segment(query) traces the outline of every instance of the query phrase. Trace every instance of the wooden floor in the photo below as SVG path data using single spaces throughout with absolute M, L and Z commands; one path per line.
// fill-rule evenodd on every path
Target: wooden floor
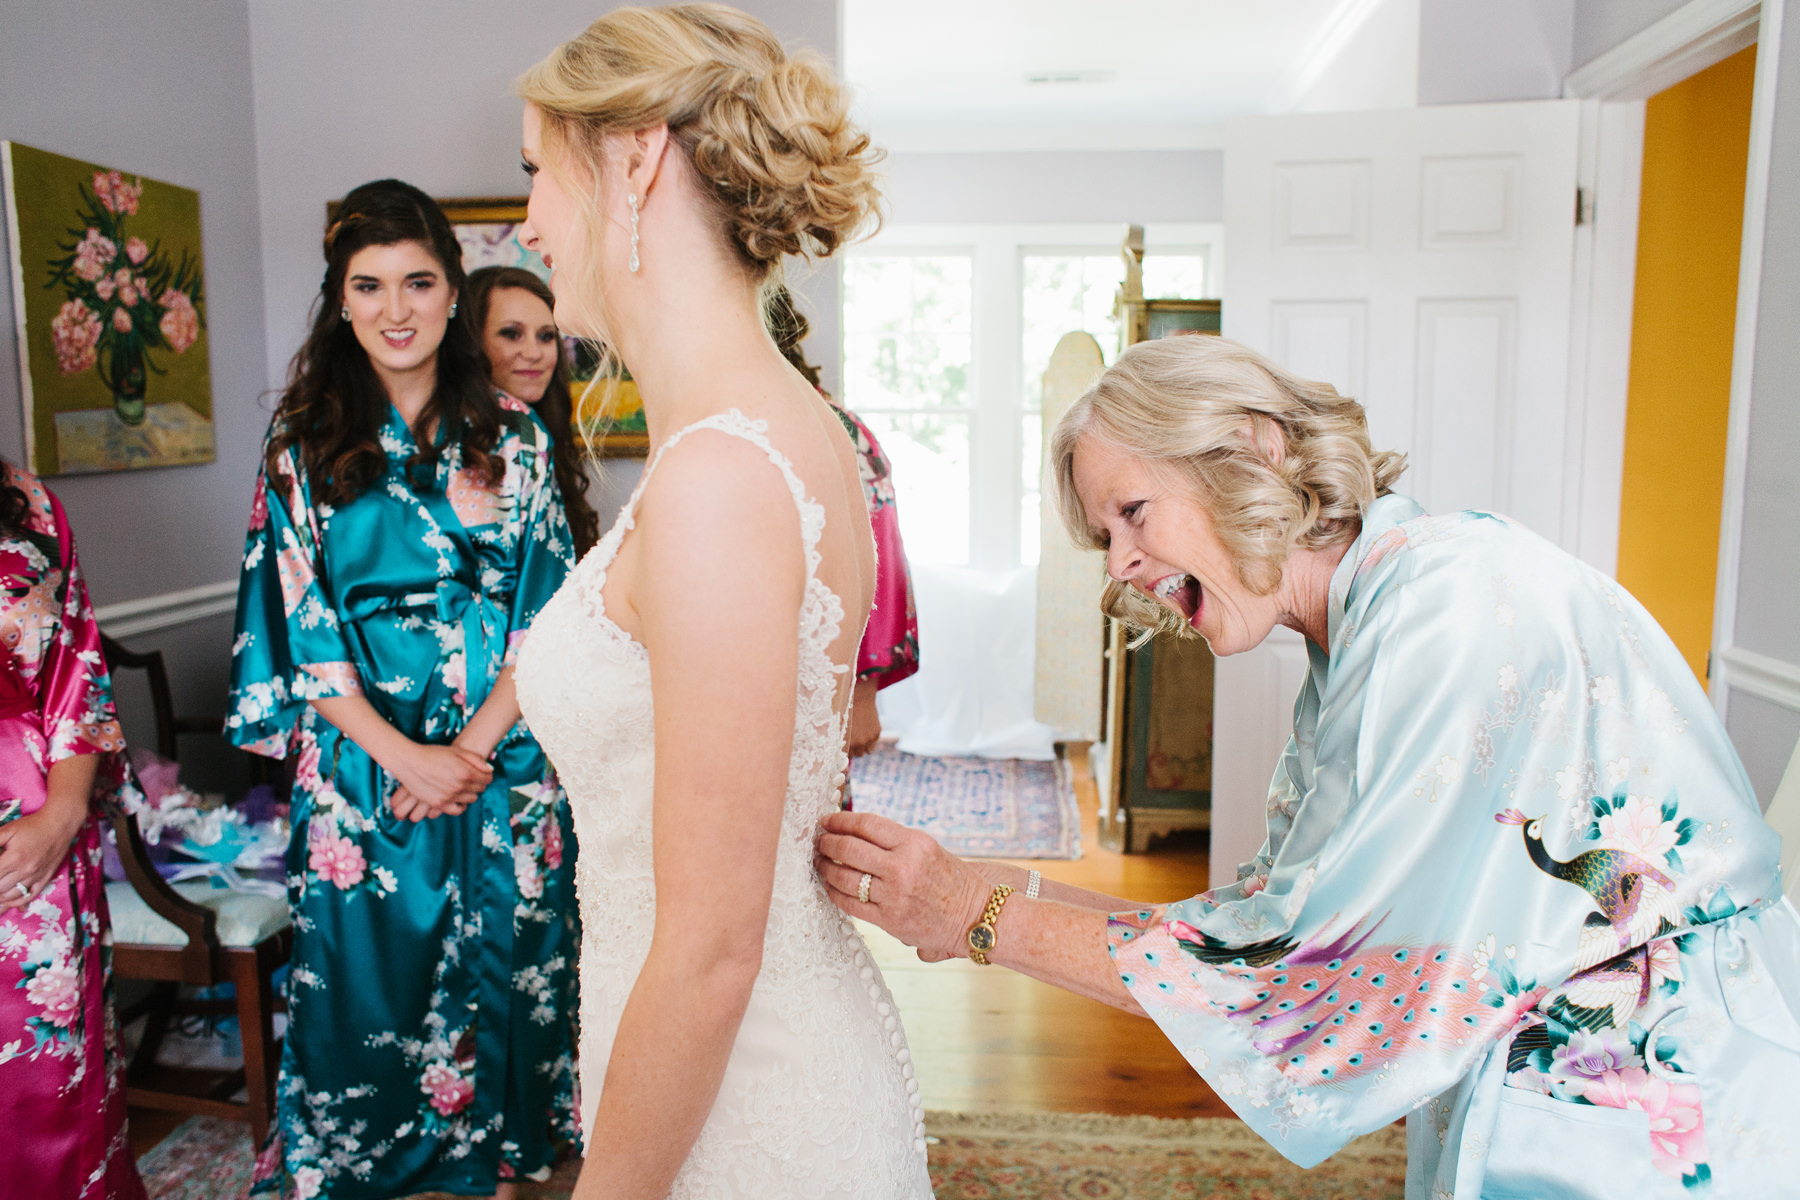
M 1086 1112 L 1173 1117 L 1233 1115 L 1149 1020 L 1129 1015 L 1000 968 L 983 968 L 965 960 L 923 965 L 910 950 L 867 925 L 864 932 L 896 999 L 907 1032 L 925 1105 L 929 1109 L 1004 1112 Z M 1071 751 L 1083 829 L 1083 857 L 1076 861 L 1031 860 L 1046 878 L 1136 900 L 1157 902 L 1185 898 L 1206 889 L 1208 865 L 1204 838 L 1163 843 L 1152 854 L 1124 855 L 1100 849 L 1096 841 L 1097 796 L 1081 746 Z M 139 1155 L 167 1135 L 183 1117 L 133 1108 L 131 1112 L 132 1142 Z
M 1233 1115 L 1151 1022 L 1000 968 L 984 968 L 964 960 L 924 965 L 908 948 L 866 925 L 864 933 L 894 995 L 906 1030 L 926 1108 L 999 1112 L 1091 1112 L 1172 1117 Z M 1082 747 L 1071 753 L 1083 826 L 1083 857 L 1076 861 L 1031 860 L 1045 878 L 1135 900 L 1156 902 L 1185 898 L 1205 890 L 1208 866 L 1203 835 L 1181 844 L 1169 839 L 1152 854 L 1124 855 L 1100 849 L 1095 840 L 1097 797 Z

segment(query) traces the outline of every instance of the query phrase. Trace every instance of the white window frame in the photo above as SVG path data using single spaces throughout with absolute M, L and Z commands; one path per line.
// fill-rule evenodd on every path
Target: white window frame
M 1023 329 L 1022 260 L 1026 254 L 1115 254 L 1123 241 L 1123 224 L 1051 225 L 889 225 L 874 238 L 845 251 L 845 257 L 889 257 L 936 254 L 973 255 L 970 402 L 970 442 L 969 566 L 993 570 L 1019 567 L 1020 507 L 1022 497 L 1021 424 L 1025 414 L 1021 358 Z M 1216 223 L 1153 223 L 1145 226 L 1146 254 L 1200 253 L 1206 257 L 1206 299 L 1224 294 L 1223 225 Z M 1109 362 L 1117 348 L 1106 347 Z M 843 347 L 840 340 L 839 361 L 843 366 Z

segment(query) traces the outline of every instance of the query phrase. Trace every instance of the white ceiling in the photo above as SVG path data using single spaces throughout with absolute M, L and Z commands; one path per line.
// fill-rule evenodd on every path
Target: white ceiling
M 1087 140 L 1126 145 L 1209 144 L 1207 128 L 1233 115 L 1287 111 L 1336 56 L 1381 0 L 842 0 L 843 71 L 857 94 L 857 115 L 893 148 L 977 148 L 959 142 L 1071 148 Z M 1030 82 L 1032 76 L 1051 76 L 1056 82 Z

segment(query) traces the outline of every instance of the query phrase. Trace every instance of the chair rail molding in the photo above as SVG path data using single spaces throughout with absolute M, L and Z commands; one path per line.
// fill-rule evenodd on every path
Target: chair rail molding
M 1755 696 L 1793 711 L 1800 712 L 1800 666 L 1735 645 L 1729 645 L 1717 657 L 1715 669 L 1715 684 L 1722 681 L 1731 689 Z
M 1564 77 L 1564 98 L 1644 99 L 1756 42 L 1763 0 L 1691 0 L 1677 9 Z
M 99 607 L 94 610 L 97 621 L 108 635 L 121 640 L 191 623 L 209 617 L 235 612 L 238 580 L 233 579 Z

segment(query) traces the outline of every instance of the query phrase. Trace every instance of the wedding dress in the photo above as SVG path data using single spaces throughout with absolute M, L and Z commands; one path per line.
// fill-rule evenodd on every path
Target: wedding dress
M 584 1139 L 594 1136 L 591 1124 L 622 1012 L 649 951 L 655 911 L 652 850 L 654 721 L 648 653 L 607 616 L 601 590 L 649 479 L 660 460 L 698 429 L 717 431 L 758 445 L 785 478 L 798 510 L 808 574 L 799 619 L 799 671 L 792 754 L 762 964 L 713 1109 L 670 1193 L 672 1198 L 844 1198 L 906 1200 L 929 1197 L 922 1108 L 907 1044 L 887 988 L 853 924 L 830 903 L 812 865 L 819 820 L 833 808 L 846 771 L 844 714 L 834 707 L 847 666 L 831 661 L 844 616 L 842 601 L 817 576 L 826 512 L 808 496 L 790 462 L 766 438 L 767 425 L 732 410 L 685 427 L 662 446 L 608 534 L 589 552 L 533 623 L 514 672 L 523 716 L 555 765 L 570 801 L 578 842 L 576 876 L 582 926 L 579 1071 Z

